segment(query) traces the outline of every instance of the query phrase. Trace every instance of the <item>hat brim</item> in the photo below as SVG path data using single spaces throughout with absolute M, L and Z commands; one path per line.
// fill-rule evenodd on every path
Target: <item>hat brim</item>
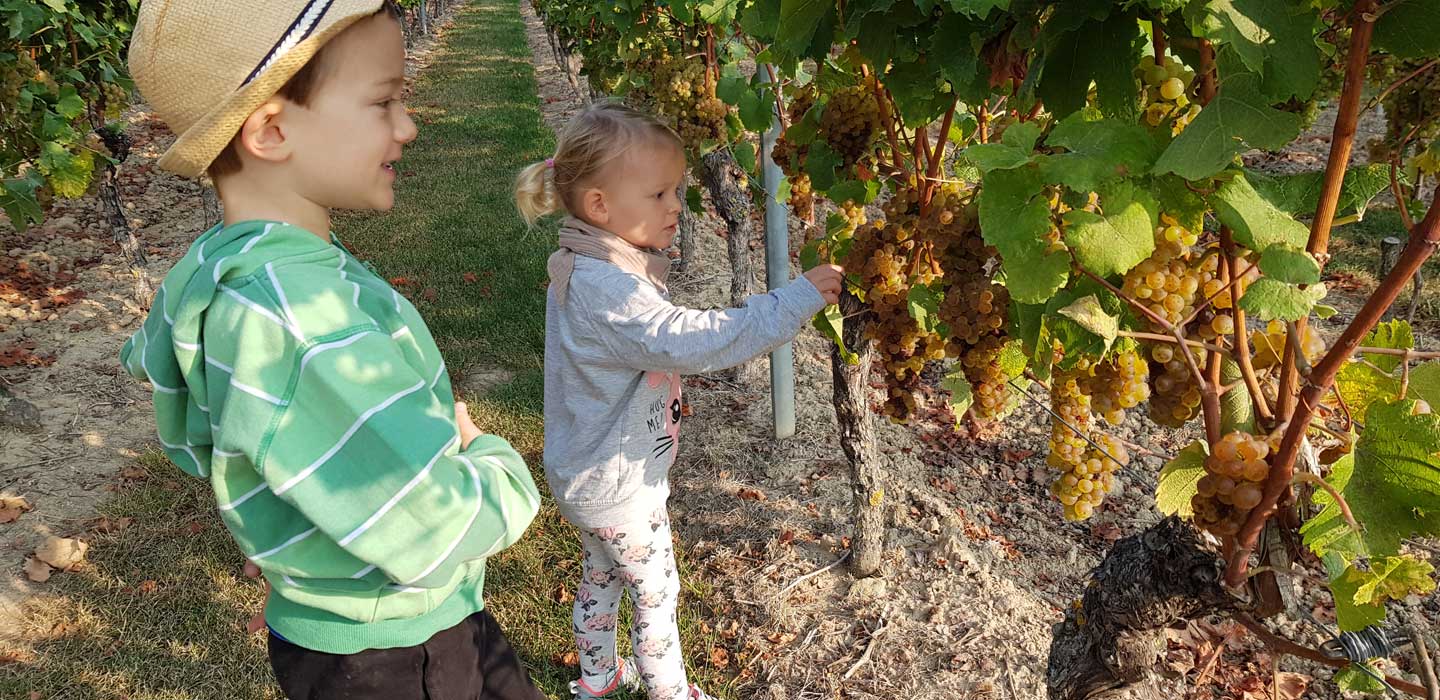
M 272 97 L 311 60 L 325 43 L 356 22 L 373 14 L 382 8 L 382 0 L 334 0 L 325 16 L 310 36 L 289 50 L 246 86 L 204 115 L 182 133 L 158 161 L 159 167 L 185 177 L 198 178 L 229 144 L 244 122 L 259 106 Z

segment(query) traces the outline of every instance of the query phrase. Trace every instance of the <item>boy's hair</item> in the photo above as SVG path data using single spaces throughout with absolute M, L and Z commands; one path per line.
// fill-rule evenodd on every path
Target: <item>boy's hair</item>
M 314 56 L 277 91 L 276 95 L 302 107 L 308 107 L 322 83 L 326 52 L 332 43 L 327 43 L 318 49 Z M 206 169 L 206 173 L 213 179 L 239 172 L 243 166 L 239 153 L 239 131 Z M 385 0 L 380 8 L 371 17 L 387 14 L 398 21 L 403 21 L 400 10 L 392 0 Z
M 562 210 L 575 214 L 579 205 L 578 196 L 607 165 L 638 144 L 667 144 L 681 149 L 682 141 L 672 129 L 656 118 L 612 100 L 603 100 L 591 104 L 570 120 L 560 134 L 556 152 L 552 158 L 526 167 L 515 179 L 514 194 L 516 205 L 527 224 L 532 225 L 542 216 Z

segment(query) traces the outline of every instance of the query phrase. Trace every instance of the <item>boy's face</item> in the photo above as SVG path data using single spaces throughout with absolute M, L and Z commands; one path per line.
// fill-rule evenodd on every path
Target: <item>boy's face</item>
M 389 210 L 394 204 L 395 163 L 401 156 L 403 146 L 415 138 L 417 131 L 403 104 L 405 50 L 400 24 L 387 14 L 383 13 L 361 20 L 332 39 L 325 52 L 319 86 L 308 107 L 291 104 L 285 139 L 290 146 L 293 187 L 314 203 L 327 208 Z
M 595 222 L 633 245 L 644 248 L 664 249 L 670 246 L 676 234 L 682 202 L 677 191 L 685 175 L 685 156 L 681 149 L 669 143 L 638 146 L 611 163 L 604 175 L 605 183 L 594 191 L 600 192 L 599 199 L 587 194 L 587 205 L 599 204 L 603 212 L 588 212 L 592 218 L 603 219 Z

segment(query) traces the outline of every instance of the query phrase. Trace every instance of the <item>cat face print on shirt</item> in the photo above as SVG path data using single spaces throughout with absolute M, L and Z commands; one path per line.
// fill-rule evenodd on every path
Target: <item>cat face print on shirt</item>
M 681 387 L 680 377 L 677 373 L 659 372 L 648 372 L 645 376 L 647 386 L 653 390 L 667 389 L 663 396 L 657 395 L 649 405 L 646 426 L 650 433 L 653 442 L 652 457 L 657 458 L 665 456 L 677 447 L 679 429 L 682 416 Z

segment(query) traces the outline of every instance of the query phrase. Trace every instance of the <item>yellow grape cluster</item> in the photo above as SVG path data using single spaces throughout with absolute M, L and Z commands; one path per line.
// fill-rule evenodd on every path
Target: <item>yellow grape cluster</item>
M 1212 446 L 1211 453 L 1204 461 L 1205 475 L 1197 482 L 1197 491 L 1191 501 L 1197 525 L 1222 539 L 1236 536 L 1251 511 L 1262 499 L 1264 482 L 1269 474 L 1267 456 L 1277 450 L 1282 433 L 1278 431 L 1267 438 L 1238 431 L 1224 435 L 1221 440 Z
M 1278 320 L 1271 320 L 1263 331 L 1258 329 L 1251 333 L 1250 342 L 1252 354 L 1252 365 L 1257 370 L 1265 370 L 1280 364 L 1285 346 L 1289 342 L 1287 324 Z M 1301 335 L 1300 347 L 1307 360 L 1313 363 L 1326 351 L 1326 345 L 1312 325 L 1307 325 Z
M 887 395 L 881 410 L 895 422 L 906 422 L 917 406 L 914 392 L 920 387 L 920 374 L 926 362 L 944 358 L 944 341 L 937 335 L 922 328 L 911 315 L 908 308 L 909 292 L 914 285 L 929 285 L 940 275 L 931 265 L 918 263 L 919 243 L 914 230 L 914 215 L 897 215 L 892 218 L 866 226 L 857 231 L 843 266 L 858 276 L 865 288 L 865 298 L 874 316 L 866 330 L 866 337 L 876 344 L 887 385 Z M 905 198 L 903 190 L 896 198 Z
M 1150 374 L 1151 392 L 1148 407 L 1149 417 L 1158 424 L 1175 428 L 1182 426 L 1197 415 L 1200 410 L 1202 397 L 1199 387 L 1182 353 L 1173 344 L 1155 343 L 1148 348 L 1153 367 Z
M 942 183 L 934 194 L 928 214 L 921 226 L 923 234 L 936 250 L 945 281 L 945 290 L 937 313 L 947 328 L 946 354 L 958 359 L 963 373 L 974 389 L 974 401 L 971 410 L 976 417 L 989 420 L 1003 416 L 1014 407 L 1014 398 L 1008 390 L 1007 377 L 1000 365 L 1000 354 L 1008 338 L 1005 328 L 1009 304 L 1008 289 L 992 280 L 999 261 L 998 250 L 984 242 L 977 225 L 978 215 L 971 193 L 957 183 Z
M 718 140 L 726 136 L 726 117 L 728 109 L 724 102 L 715 96 L 713 82 L 707 78 L 707 67 L 702 59 L 677 56 L 663 50 L 636 60 L 631 70 L 648 78 L 648 84 L 643 93 L 653 105 L 657 113 L 671 123 L 688 147 L 697 147 L 707 141 Z
M 1175 325 L 1194 313 L 1198 291 L 1217 278 L 1219 272 L 1218 259 L 1215 255 L 1201 255 L 1198 262 L 1192 262 L 1191 246 L 1197 238 L 1177 223 L 1158 226 L 1156 233 L 1156 248 L 1150 257 L 1138 264 L 1124 275 L 1123 292 L 1139 301 L 1157 315 Z
M 1053 375 L 1051 389 L 1051 406 L 1058 418 L 1052 417 L 1052 428 L 1047 463 L 1061 473 L 1052 483 L 1051 492 L 1064 507 L 1064 516 L 1067 521 L 1079 521 L 1091 517 L 1103 501 L 1105 494 L 1113 490 L 1116 470 L 1128 461 L 1128 453 L 1115 437 L 1093 430 L 1091 397 L 1082 390 L 1079 372 L 1061 372 Z M 1104 450 L 1097 449 L 1076 430 L 1082 431 Z
M 809 145 L 797 145 L 783 134 L 776 140 L 771 157 L 785 174 L 790 184 L 788 203 L 793 214 L 808 223 L 813 222 L 814 212 L 814 196 L 810 177 L 804 170 L 804 162 L 809 150 Z M 814 104 L 814 91 L 804 90 L 795 94 L 787 108 L 788 122 L 792 126 L 798 123 Z
M 1173 134 L 1179 134 L 1200 112 L 1200 105 L 1191 103 L 1187 94 L 1196 74 L 1181 62 L 1166 55 L 1158 63 L 1153 56 L 1145 56 L 1135 71 L 1137 77 L 1142 81 L 1144 88 L 1142 105 L 1145 122 L 1154 128 L 1169 120 Z
M 1091 398 L 1091 408 L 1094 415 L 1102 417 L 1112 425 L 1118 425 L 1124 420 L 1124 411 L 1138 405 L 1150 397 L 1149 376 L 1149 365 L 1136 349 L 1130 349 L 1116 353 L 1104 361 L 1090 365 L 1080 376 L 1081 390 Z
M 844 228 L 836 233 L 836 238 L 840 240 L 852 239 L 855 232 L 869 222 L 863 206 L 851 200 L 847 200 L 839 204 L 837 212 L 845 221 Z
M 832 93 L 821 115 L 819 127 L 819 133 L 834 152 L 841 156 L 844 168 L 850 168 L 867 156 L 880 128 L 880 118 L 878 104 L 873 92 L 874 78 L 869 77 L 861 84 L 839 89 Z

